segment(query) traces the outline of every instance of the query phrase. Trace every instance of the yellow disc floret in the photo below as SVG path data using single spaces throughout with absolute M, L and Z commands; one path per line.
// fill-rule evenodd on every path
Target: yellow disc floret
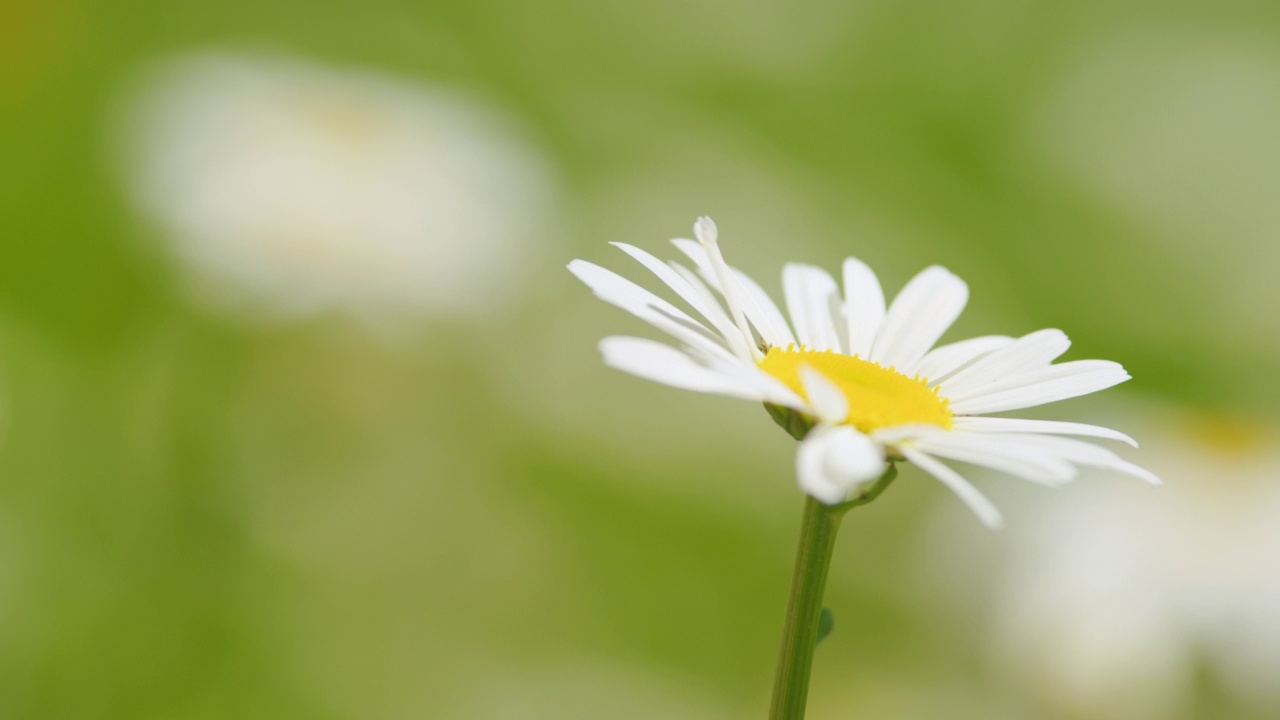
M 846 422 L 864 433 L 885 427 L 906 424 L 934 424 L 949 429 L 952 425 L 952 416 L 947 399 L 939 396 L 924 378 L 907 376 L 894 370 L 859 358 L 829 351 L 816 351 L 792 346 L 787 348 L 771 347 L 758 366 L 808 400 L 800 376 L 800 367 L 807 366 L 813 368 L 838 387 L 848 400 L 849 411 Z

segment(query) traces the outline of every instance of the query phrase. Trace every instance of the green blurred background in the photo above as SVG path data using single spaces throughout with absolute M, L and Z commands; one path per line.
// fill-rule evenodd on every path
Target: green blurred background
M 1091 654 L 1062 671 L 1046 638 L 1044 672 L 1012 673 L 996 607 L 1018 602 L 1005 558 L 1074 533 L 1030 534 L 1036 507 L 1079 491 L 1032 488 L 974 473 L 1011 519 L 1005 533 L 989 534 L 938 486 L 910 469 L 881 500 L 846 519 L 829 592 L 837 629 L 819 650 L 811 718 L 1263 718 L 1280 716 L 1267 650 L 1236 651 L 1251 637 L 1280 637 L 1280 502 L 1275 502 L 1280 308 L 1280 5 L 1273 2 L 720 2 L 130 2 L 3 0 L 0 28 L 0 718 L 718 719 L 764 717 L 802 499 L 792 479 L 793 443 L 759 408 L 650 385 L 602 367 L 594 346 L 599 336 L 651 331 L 594 299 L 562 267 L 579 256 L 643 278 L 607 241 L 627 241 L 659 254 L 702 213 L 717 218 L 726 255 L 777 293 L 780 264 L 798 259 L 834 268 L 850 253 L 871 263 L 892 293 L 925 264 L 943 263 L 971 283 L 972 302 L 950 337 L 1062 327 L 1076 341 L 1070 356 L 1118 359 L 1136 378 L 1121 389 L 1038 414 L 1116 424 L 1148 445 L 1124 455 L 1166 476 L 1154 509 L 1197 497 L 1170 535 L 1206 538 L 1211 554 L 1193 562 L 1168 549 L 1169 570 L 1107 586 L 1120 599 L 1141 597 L 1169 620 L 1136 658 L 1090 674 Z M 281 318 L 270 277 L 249 302 L 224 301 L 239 285 L 184 253 L 183 232 L 139 187 L 151 137 L 144 120 L 158 73 L 211 53 L 264 69 L 292 63 L 309 71 L 461 98 L 494 123 L 492 167 L 521 167 L 519 182 L 463 199 L 498 220 L 498 248 L 521 262 L 469 265 L 467 226 L 416 226 L 411 241 L 454 249 L 454 288 L 428 300 L 355 302 L 356 291 Z M 307 254 L 306 228 L 289 237 L 291 252 L 259 261 L 287 263 Z M 1082 480 L 1100 504 L 1123 477 Z M 342 282 L 379 294 L 378 267 Z M 360 226 L 327 239 L 361 254 Z M 259 229 L 235 241 L 251 248 L 276 240 Z M 1133 520 L 1139 544 L 1163 536 Z M 309 284 L 306 263 L 281 272 Z M 1205 568 L 1241 566 L 1229 582 Z M 1244 516 L 1263 530 L 1241 537 Z M 1164 566 L 1139 553 L 1133 567 Z

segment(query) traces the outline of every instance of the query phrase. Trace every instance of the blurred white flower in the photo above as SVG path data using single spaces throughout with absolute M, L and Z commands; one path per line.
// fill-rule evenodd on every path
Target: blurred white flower
M 552 198 L 549 168 L 501 115 L 463 94 L 364 72 L 332 69 L 289 58 L 209 54 L 168 61 L 146 84 L 127 115 L 125 159 L 130 187 L 142 209 L 169 238 L 200 292 L 218 304 L 284 318 L 340 310 L 371 320 L 383 314 L 467 314 L 486 311 L 509 299 L 544 235 Z
M 1159 425 L 1145 430 L 1148 465 L 1166 480 L 1166 491 L 1147 494 L 1120 483 L 1091 484 L 1025 510 L 1010 534 L 991 611 L 997 660 L 1012 675 L 1047 690 L 1053 700 L 1084 717 L 1179 718 L 1199 663 L 1207 661 L 1230 694 L 1261 707 L 1280 708 L 1280 562 L 1280 441 L 1258 437 L 1256 429 L 1222 423 L 1190 432 Z M 1205 437 L 1218 438 L 1216 447 L 1205 443 Z

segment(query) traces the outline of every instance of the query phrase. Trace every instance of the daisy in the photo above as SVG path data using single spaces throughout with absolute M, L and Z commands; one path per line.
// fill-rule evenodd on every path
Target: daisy
M 1137 443 L 1117 430 L 1079 423 L 986 416 L 991 413 L 1020 410 L 1106 389 L 1130 378 L 1120 364 L 1096 359 L 1053 363 L 1070 345 L 1061 330 L 1045 329 L 1022 337 L 984 336 L 934 347 L 966 305 L 969 288 L 957 277 L 938 265 L 923 270 L 888 304 L 874 271 L 854 257 L 843 262 L 843 296 L 835 279 L 819 267 L 791 263 L 783 268 L 783 285 L 790 322 L 757 283 L 726 263 L 718 246 L 715 222 L 704 216 L 694 224 L 695 240 L 672 240 L 694 267 L 664 262 L 633 245 L 614 243 L 666 284 L 701 320 L 610 270 L 579 259 L 567 267 L 599 296 L 673 336 L 678 347 L 638 337 L 610 336 L 599 343 L 606 365 L 677 388 L 763 402 L 780 424 L 802 441 L 795 461 L 801 490 L 825 505 L 840 505 L 855 491 L 884 474 L 891 462 L 908 460 L 950 488 L 989 528 L 1002 525 L 997 508 L 945 460 L 986 467 L 1052 487 L 1074 480 L 1081 466 L 1108 468 L 1159 484 L 1158 477 L 1081 436 Z

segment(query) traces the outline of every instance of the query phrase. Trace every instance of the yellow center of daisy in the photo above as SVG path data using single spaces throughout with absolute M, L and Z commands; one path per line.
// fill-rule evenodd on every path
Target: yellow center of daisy
M 800 377 L 800 367 L 812 367 L 842 391 L 848 402 L 848 415 L 845 422 L 866 433 L 885 427 L 906 424 L 934 424 L 950 430 L 953 418 L 947 399 L 939 396 L 936 390 L 929 387 L 926 378 L 909 377 L 892 369 L 855 357 L 828 351 L 817 351 L 793 346 L 788 348 L 772 347 L 758 364 L 761 369 L 779 380 L 803 397 L 808 398 Z

